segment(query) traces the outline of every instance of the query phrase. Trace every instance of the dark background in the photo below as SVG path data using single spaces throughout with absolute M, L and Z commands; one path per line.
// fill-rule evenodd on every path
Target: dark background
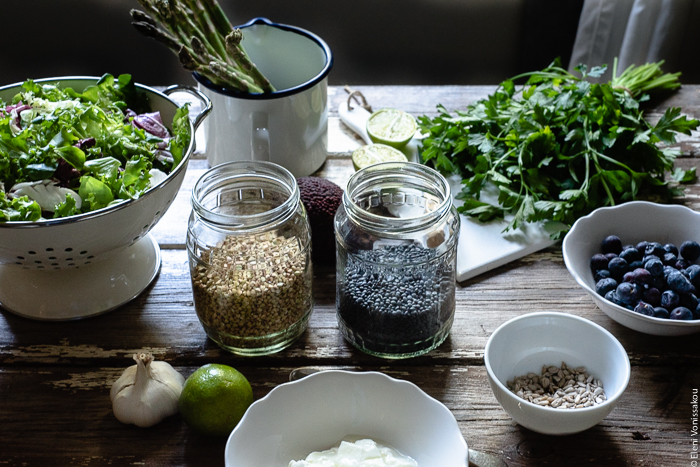
M 266 17 L 273 21 L 302 27 L 322 37 L 331 47 L 335 61 L 329 80 L 331 84 L 494 84 L 519 72 L 543 68 L 559 55 L 567 65 L 575 36 L 582 0 L 253 0 L 219 0 L 232 24 L 242 24 L 257 16 Z M 137 0 L 3 0 L 2 9 L 4 45 L 0 54 L 0 84 L 9 84 L 31 78 L 72 75 L 132 74 L 138 82 L 150 85 L 161 85 L 195 83 L 190 74 L 181 68 L 174 54 L 164 46 L 139 34 L 131 25 L 130 8 L 142 9 Z
M 495 84 L 518 73 L 541 69 L 558 56 L 567 67 L 574 41 L 583 0 L 234 0 L 219 0 L 232 24 L 242 24 L 257 16 L 266 17 L 273 21 L 301 27 L 320 35 L 331 47 L 336 61 L 328 80 L 333 85 L 396 84 Z M 150 85 L 194 84 L 194 80 L 179 64 L 174 54 L 164 46 L 139 34 L 132 26 L 129 11 L 133 8 L 141 8 L 137 0 L 3 0 L 0 11 L 3 25 L 3 46 L 0 55 L 0 84 L 9 84 L 31 78 L 72 75 L 132 74 L 138 82 Z M 684 71 L 682 79 L 685 83 L 700 83 L 695 45 L 687 44 L 688 60 L 677 71 Z

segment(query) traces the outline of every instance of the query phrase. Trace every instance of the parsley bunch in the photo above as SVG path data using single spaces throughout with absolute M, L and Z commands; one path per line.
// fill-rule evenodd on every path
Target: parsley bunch
M 654 126 L 644 119 L 640 103 L 648 99 L 646 92 L 655 89 L 673 89 L 679 86 L 678 75 L 662 75 L 658 63 L 631 68 L 611 83 L 590 83 L 585 77 L 599 77 L 606 67 L 594 67 L 589 72 L 583 64 L 576 68 L 582 76 L 576 77 L 555 63 L 543 70 L 518 76 L 503 82 L 493 94 L 468 106 L 466 110 L 450 113 L 440 104 L 437 118 L 419 117 L 419 124 L 425 136 L 422 143 L 422 159 L 444 173 L 462 176 L 463 189 L 457 197 L 465 201 L 459 212 L 486 221 L 513 215 L 505 230 L 516 229 L 525 222 L 556 221 L 567 226 L 554 234 L 553 238 L 560 238 L 578 218 L 600 207 L 637 199 L 665 202 L 682 193 L 679 189 L 665 180 L 665 174 L 673 170 L 677 152 L 667 147 L 675 142 L 675 133 L 689 134 L 700 122 L 682 117 L 680 108 L 669 108 Z M 498 203 L 490 204 L 480 200 L 482 190 L 491 184 L 498 189 Z M 696 177 L 694 168 L 688 171 L 677 169 L 671 175 L 676 182 L 694 182 Z M 528 77 L 525 84 L 517 89 L 514 80 Z

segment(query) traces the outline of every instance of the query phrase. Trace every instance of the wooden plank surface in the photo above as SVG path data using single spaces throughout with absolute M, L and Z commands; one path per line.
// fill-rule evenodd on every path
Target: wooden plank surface
M 697 335 L 674 338 L 651 337 L 625 328 L 605 316 L 566 271 L 559 244 L 457 285 L 456 318 L 449 338 L 431 354 L 403 361 L 385 361 L 359 352 L 344 341 L 337 328 L 335 312 L 335 271 L 317 267 L 314 280 L 315 305 L 308 331 L 288 349 L 269 357 L 241 358 L 220 350 L 204 333 L 193 306 L 187 256 L 184 245 L 191 187 L 208 166 L 202 153 L 191 161 L 185 181 L 172 207 L 152 232 L 161 246 L 163 259 L 159 276 L 149 288 L 134 301 L 106 315 L 75 322 L 59 323 L 30 321 L 0 310 L 0 466 L 103 466 L 112 465 L 183 466 L 223 466 L 223 442 L 205 439 L 192 433 L 177 415 L 148 430 L 120 424 L 112 415 L 108 389 L 139 350 L 150 350 L 158 359 L 170 362 L 186 376 L 204 363 L 224 363 L 238 368 L 251 382 L 256 400 L 287 380 L 291 369 L 305 365 L 340 366 L 358 370 L 376 370 L 413 382 L 446 405 L 455 416 L 470 447 L 502 456 L 509 466 L 619 466 L 665 466 L 690 465 L 691 391 L 700 388 L 700 355 Z M 626 348 L 633 366 L 630 384 L 617 407 L 601 424 L 581 434 L 559 438 L 536 434 L 515 424 L 500 407 L 490 389 L 483 364 L 483 348 L 489 336 L 504 320 L 539 310 L 556 310 L 583 316 L 610 330 Z M 438 102 L 452 109 L 461 108 L 492 91 L 493 86 L 385 87 L 358 87 L 375 108 L 397 107 L 417 115 L 434 115 Z M 334 109 L 347 96 L 341 87 L 330 87 L 329 158 L 318 174 L 344 186 L 353 170 L 347 155 L 362 142 L 340 123 Z M 649 107 L 650 118 L 658 118 L 667 105 L 680 106 L 689 114 L 700 119 L 700 86 L 686 86 L 678 93 Z M 699 166 L 700 134 L 694 133 L 678 146 L 685 152 L 678 165 Z M 698 210 L 699 185 L 688 188 L 686 204 Z

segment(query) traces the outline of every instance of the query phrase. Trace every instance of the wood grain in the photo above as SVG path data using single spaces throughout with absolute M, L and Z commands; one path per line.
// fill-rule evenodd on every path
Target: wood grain
M 333 268 L 316 268 L 314 278 L 315 307 L 307 331 L 291 347 L 275 355 L 253 358 L 238 357 L 222 350 L 206 337 L 193 306 L 185 240 L 191 187 L 208 168 L 204 153 L 200 151 L 190 162 L 186 178 L 173 205 L 152 232 L 162 249 L 162 269 L 153 284 L 132 302 L 108 314 L 76 322 L 55 323 L 31 321 L 0 310 L 0 466 L 109 466 L 132 465 L 161 466 L 222 466 L 224 441 L 205 439 L 192 433 L 177 415 L 148 430 L 121 424 L 112 416 L 108 388 L 131 362 L 132 353 L 148 349 L 160 360 L 168 361 L 186 376 L 204 363 L 224 363 L 237 368 L 251 380 L 256 400 L 287 380 L 292 369 L 309 365 L 379 371 L 411 381 L 451 409 L 470 448 L 498 454 L 511 466 L 665 466 L 690 465 L 691 390 L 700 388 L 700 355 L 697 336 L 670 338 L 648 336 L 627 329 L 606 317 L 566 271 L 559 244 L 457 285 L 455 321 L 449 338 L 437 349 L 427 355 L 403 361 L 386 361 L 361 353 L 346 342 L 338 330 L 335 312 L 335 276 Z M 588 318 L 612 332 L 627 350 L 633 369 L 629 386 L 615 410 L 599 425 L 581 434 L 559 438 L 540 435 L 518 426 L 500 407 L 489 387 L 482 354 L 488 337 L 505 320 L 541 309 L 561 311 Z M 358 86 L 375 108 L 397 107 L 417 115 L 435 115 L 438 102 L 457 110 L 493 91 L 494 86 Z M 347 96 L 342 87 L 330 87 L 329 158 L 317 174 L 344 186 L 353 171 L 348 154 L 362 142 L 338 120 L 336 108 Z M 694 118 L 700 118 L 700 86 L 684 86 L 677 94 L 647 104 L 649 119 L 659 118 L 668 106 L 679 106 Z M 700 167 L 700 133 L 681 137 L 679 166 Z M 700 211 L 700 183 L 687 187 L 683 203 Z

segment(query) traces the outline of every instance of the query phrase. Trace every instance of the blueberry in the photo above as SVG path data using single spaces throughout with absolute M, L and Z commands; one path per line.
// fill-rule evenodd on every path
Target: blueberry
M 647 243 L 644 254 L 647 256 L 651 256 L 651 255 L 659 257 L 663 257 L 666 252 L 661 244 L 657 242 L 651 242 Z
M 625 249 L 618 255 L 622 258 L 625 259 L 628 263 L 632 263 L 632 262 L 641 260 L 642 257 L 636 249 L 637 248 L 627 248 L 629 249 Z
M 635 261 L 629 264 L 629 268 L 632 270 L 639 268 L 643 268 L 644 266 L 643 262 L 640 260 L 636 261 Z
M 590 264 L 591 270 L 594 272 L 604 269 L 607 269 L 608 264 L 609 260 L 602 254 L 596 254 L 591 257 Z
M 661 295 L 660 306 L 664 308 L 669 311 L 673 310 L 675 308 L 679 305 L 680 301 L 680 296 L 671 290 L 665 290 Z
M 693 312 L 693 319 L 698 320 L 700 320 L 700 302 Z
M 653 258 L 644 263 L 644 268 L 653 276 L 657 277 L 661 277 L 664 273 L 664 265 L 658 258 Z
M 670 243 L 666 244 L 663 247 L 666 252 L 671 253 L 677 256 L 678 256 L 679 252 L 677 247 L 673 244 Z
M 676 255 L 672 253 L 665 253 L 667 254 L 663 255 L 662 261 L 664 265 L 672 266 L 676 263 L 678 259 Z
M 639 301 L 640 293 L 639 287 L 636 284 L 625 282 L 619 284 L 615 292 L 617 299 L 626 305 L 634 306 Z
M 640 314 L 647 316 L 653 316 L 654 314 L 654 307 L 651 305 L 642 301 L 640 301 L 634 309 L 633 311 Z
M 626 273 L 623 277 L 623 281 L 627 282 L 631 282 L 635 283 L 639 285 L 647 285 L 651 284 L 652 280 L 652 276 L 650 272 L 643 268 L 639 268 L 632 271 Z
M 660 256 L 652 255 L 645 255 L 642 259 L 642 261 L 645 265 L 649 260 L 654 259 L 658 259 L 659 261 L 663 261 L 662 260 Z
M 622 250 L 622 243 L 620 238 L 614 235 L 610 235 L 604 239 L 601 246 L 603 253 L 612 253 L 619 254 Z
M 685 269 L 691 265 L 689 261 L 684 258 L 679 258 L 675 265 L 673 265 L 675 269 L 679 270 L 684 269 Z
M 631 248 L 635 249 L 637 248 L 633 245 L 629 244 L 625 245 L 623 245 L 622 250 L 623 251 Z
M 644 241 L 640 242 L 635 246 L 640 254 L 640 256 L 644 256 L 647 245 L 650 242 Z
M 594 279 L 596 283 L 602 279 L 611 277 L 611 276 L 610 272 L 606 269 L 602 269 L 595 272 Z
M 667 277 L 667 282 L 670 288 L 671 289 L 680 295 L 685 294 L 692 292 L 693 287 L 689 280 L 679 271 L 672 271 Z
M 610 290 L 612 291 L 607 292 L 604 297 L 607 300 L 611 302 L 616 303 L 618 302 L 616 295 L 615 290 Z
M 676 307 L 670 314 L 670 319 L 677 320 L 693 320 L 693 313 L 688 309 L 684 307 Z
M 653 316 L 657 318 L 668 319 L 670 315 L 669 311 L 664 308 L 660 307 L 654 307 L 654 314 Z
M 671 272 L 676 271 L 675 267 L 669 266 L 664 266 L 663 268 L 663 272 L 664 278 L 668 277 L 668 276 Z
M 621 301 L 617 295 L 616 290 L 614 290 L 609 292 L 605 295 L 605 299 L 619 306 L 621 306 L 628 309 L 633 309 L 633 307 Z
M 607 261 L 609 261 L 614 258 L 618 257 L 619 256 L 615 253 L 607 253 L 603 255 L 609 260 Z
M 679 301 L 680 306 L 685 307 L 691 310 L 695 310 L 698 305 L 698 298 L 692 293 L 688 293 L 690 294 L 685 294 L 680 296 L 680 303 Z
M 687 276 L 690 281 L 696 288 L 700 288 L 700 265 L 693 264 L 689 266 L 689 267 L 685 269 Z
M 596 283 L 596 291 L 599 295 L 604 296 L 610 291 L 616 289 L 618 285 L 617 281 L 612 278 L 604 278 Z
M 650 288 L 646 289 L 642 292 L 642 301 L 650 304 L 655 307 L 660 305 L 661 299 L 661 292 L 655 286 Z
M 694 241 L 684 241 L 680 246 L 679 252 L 682 257 L 687 260 L 691 262 L 697 260 L 700 256 L 700 244 Z
M 621 279 L 628 270 L 628 263 L 623 259 L 619 257 L 615 257 L 610 260 L 607 267 L 613 277 L 616 278 Z

